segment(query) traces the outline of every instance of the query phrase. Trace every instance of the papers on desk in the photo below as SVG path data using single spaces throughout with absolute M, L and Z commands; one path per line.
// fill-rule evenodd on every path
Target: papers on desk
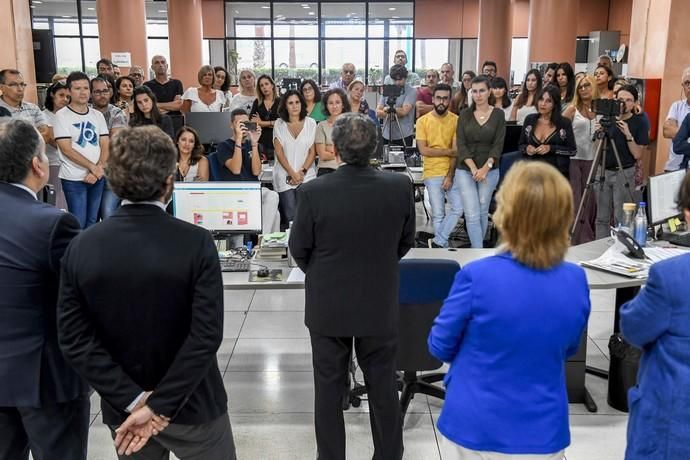
M 296 267 L 290 271 L 287 281 L 287 283 L 304 283 L 305 281 L 305 274 L 300 268 Z
M 666 259 L 687 253 L 687 250 L 675 248 L 655 247 L 646 247 L 644 250 L 646 257 L 644 260 L 631 258 L 619 252 L 615 245 L 608 249 L 598 258 L 588 261 L 581 262 L 582 266 L 601 270 L 632 278 L 642 279 L 646 279 L 650 268 L 652 264 Z

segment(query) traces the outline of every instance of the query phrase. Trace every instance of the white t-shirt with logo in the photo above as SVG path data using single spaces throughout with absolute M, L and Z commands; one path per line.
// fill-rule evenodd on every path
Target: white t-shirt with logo
M 110 135 L 103 114 L 91 107 L 84 113 L 78 113 L 67 106 L 57 112 L 55 117 L 54 134 L 56 140 L 71 138 L 71 147 L 90 161 L 94 163 L 98 163 L 101 153 L 101 137 Z M 60 150 L 60 168 L 59 177 L 66 180 L 83 181 L 90 171 L 69 160 Z

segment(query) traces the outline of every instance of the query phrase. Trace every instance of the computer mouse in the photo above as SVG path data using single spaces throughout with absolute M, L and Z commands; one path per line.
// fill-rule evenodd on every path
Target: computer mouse
M 262 268 L 258 270 L 257 271 L 257 277 L 264 278 L 269 276 L 269 270 L 266 268 Z

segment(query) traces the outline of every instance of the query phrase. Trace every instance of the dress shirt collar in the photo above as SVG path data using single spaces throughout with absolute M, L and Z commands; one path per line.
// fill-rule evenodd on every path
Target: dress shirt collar
M 20 183 L 12 183 L 9 185 L 11 185 L 24 190 L 31 194 L 31 195 L 34 199 L 38 200 L 37 194 L 35 192 L 25 185 Z
M 128 200 L 122 200 L 121 206 L 132 205 L 151 205 L 158 206 L 161 210 L 166 211 L 166 205 L 160 201 L 159 200 L 143 201 L 135 202 Z

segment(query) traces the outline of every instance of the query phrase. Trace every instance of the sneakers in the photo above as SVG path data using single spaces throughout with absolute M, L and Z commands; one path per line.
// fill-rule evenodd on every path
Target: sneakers
M 433 241 L 433 238 L 429 238 L 428 241 L 428 248 L 443 248 L 443 247 L 437 244 Z

